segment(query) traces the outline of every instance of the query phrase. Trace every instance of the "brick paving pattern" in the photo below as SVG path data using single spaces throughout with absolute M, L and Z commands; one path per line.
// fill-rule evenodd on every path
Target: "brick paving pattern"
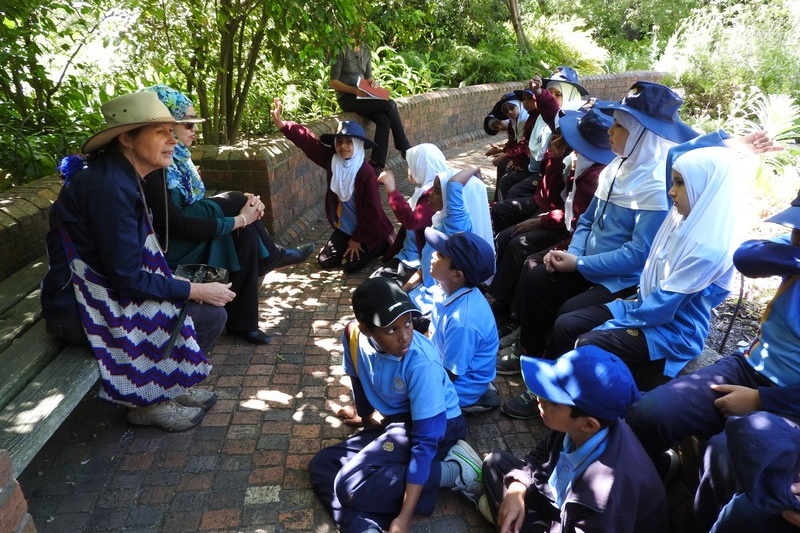
M 223 531 L 228 532 L 334 532 L 336 528 L 310 489 L 306 466 L 316 451 L 344 438 L 352 431 L 333 415 L 339 406 L 352 402 L 349 389 L 341 369 L 340 335 L 345 324 L 353 318 L 350 303 L 351 292 L 373 269 L 352 275 L 319 270 L 313 256 L 303 264 L 269 274 L 262 287 L 261 324 L 273 336 L 271 345 L 257 347 L 223 334 L 210 356 L 215 369 L 203 386 L 214 390 L 220 398 L 199 426 L 187 432 L 172 434 L 153 428 L 130 426 L 125 419 L 125 410 L 88 395 L 19 478 L 39 533 L 122 531 L 143 532 Z M 468 440 L 480 454 L 502 448 L 523 456 L 545 431 L 540 420 L 522 421 L 510 419 L 498 411 L 470 416 Z M 415 518 L 413 532 L 461 533 L 493 531 L 471 504 L 458 494 L 442 489 L 435 515 Z M 453 167 L 479 164 L 490 187 L 494 186 L 494 170 L 483 155 L 489 141 L 483 134 L 444 151 Z M 320 209 L 307 213 L 277 240 L 296 244 L 311 240 L 320 247 L 331 233 Z M 522 378 L 498 376 L 496 383 L 504 398 L 523 391 Z M 404 165 L 395 159 L 397 184 L 410 194 Z

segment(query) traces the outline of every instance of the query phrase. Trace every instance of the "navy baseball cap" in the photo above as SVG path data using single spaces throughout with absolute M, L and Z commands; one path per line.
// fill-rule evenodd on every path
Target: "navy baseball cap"
M 420 313 L 419 309 L 413 304 L 408 295 L 396 282 L 388 278 L 376 277 L 367 279 L 357 287 L 352 296 L 352 306 L 356 319 L 363 324 L 385 327 L 392 323 L 405 313 Z
M 772 216 L 766 219 L 766 221 L 776 223 L 794 229 L 800 229 L 800 190 L 797 197 L 791 202 L 791 206 L 787 209 Z
M 678 117 L 678 110 L 683 103 L 683 99 L 673 90 L 661 84 L 643 81 L 637 81 L 629 90 L 626 96 L 619 102 L 596 104 L 598 108 L 611 115 L 617 110 L 627 112 L 643 126 L 654 133 L 668 140 L 678 143 L 689 141 L 700 135 Z
M 626 364 L 617 356 L 596 346 L 585 345 L 568 352 L 555 360 L 540 359 L 528 356 L 521 356 L 521 370 L 525 384 L 535 395 L 556 404 L 574 406 L 590 416 L 603 420 L 615 420 L 624 416 L 629 406 L 641 397 L 632 375 Z
M 602 101 L 591 101 L 577 110 L 567 110 L 559 120 L 559 127 L 566 143 L 579 153 L 596 162 L 607 165 L 616 157 L 611 148 L 608 131 L 613 124 L 613 117 L 593 107 Z
M 463 272 L 468 282 L 473 286 L 477 286 L 493 275 L 495 270 L 495 261 L 494 252 L 490 245 L 481 237 L 471 232 L 458 232 L 448 237 L 447 235 L 428 226 L 425 230 L 425 237 L 428 244 L 441 254 L 451 258 L 457 269 Z

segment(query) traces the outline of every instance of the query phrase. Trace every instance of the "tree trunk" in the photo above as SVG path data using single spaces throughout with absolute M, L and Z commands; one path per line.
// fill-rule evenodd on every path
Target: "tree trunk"
M 531 52 L 530 45 L 524 32 L 521 19 L 518 1 L 516 0 L 506 0 L 509 10 L 512 25 L 515 32 L 520 50 L 524 54 L 528 54 Z

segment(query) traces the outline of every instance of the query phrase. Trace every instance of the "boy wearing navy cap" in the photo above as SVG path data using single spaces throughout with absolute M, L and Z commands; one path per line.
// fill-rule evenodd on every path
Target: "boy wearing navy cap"
M 309 473 L 314 491 L 327 508 L 341 533 L 370 533 L 393 529 L 408 531 L 413 514 L 430 515 L 434 509 L 439 487 L 450 487 L 476 499 L 482 491 L 480 457 L 463 439 L 466 434 L 466 425 L 454 387 L 441 365 L 439 356 L 430 340 L 412 328 L 412 314 L 420 313 L 398 284 L 386 278 L 378 277 L 366 280 L 353 293 L 352 303 L 356 320 L 347 325 L 343 334 L 343 367 L 352 384 L 356 412 L 344 409 L 339 413 L 348 425 L 364 424 L 365 429 L 340 443 L 321 450 L 309 463 Z M 380 421 L 374 416 L 377 412 L 383 417 Z
M 481 413 L 500 406 L 500 398 L 492 383 L 496 375 L 496 354 L 499 347 L 499 338 L 490 306 L 477 286 L 494 273 L 494 254 L 489 244 L 480 237 L 470 232 L 459 232 L 449 236 L 432 228 L 425 228 L 425 238 L 429 245 L 435 250 L 430 269 L 431 275 L 443 289 L 445 300 L 434 305 L 430 329 L 433 341 L 439 352 L 444 367 L 454 384 L 462 411 L 469 413 Z
M 628 425 L 622 419 L 629 405 L 640 397 L 629 368 L 615 355 L 593 346 L 582 346 L 555 360 L 546 360 L 525 356 L 520 359 L 525 384 L 538 398 L 539 411 L 544 423 L 553 431 L 522 461 L 507 452 L 492 452 L 483 462 L 485 493 L 478 504 L 483 516 L 496 523 L 501 533 L 516 531 L 537 532 L 588 531 L 661 533 L 669 530 L 669 520 L 664 487 L 652 463 Z

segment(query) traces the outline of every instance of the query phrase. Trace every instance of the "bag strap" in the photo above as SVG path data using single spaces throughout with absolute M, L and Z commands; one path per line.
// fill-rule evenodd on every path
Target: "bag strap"
M 356 375 L 358 377 L 358 350 L 359 346 L 360 330 L 357 324 L 352 324 L 349 328 L 348 335 L 350 355 Z

